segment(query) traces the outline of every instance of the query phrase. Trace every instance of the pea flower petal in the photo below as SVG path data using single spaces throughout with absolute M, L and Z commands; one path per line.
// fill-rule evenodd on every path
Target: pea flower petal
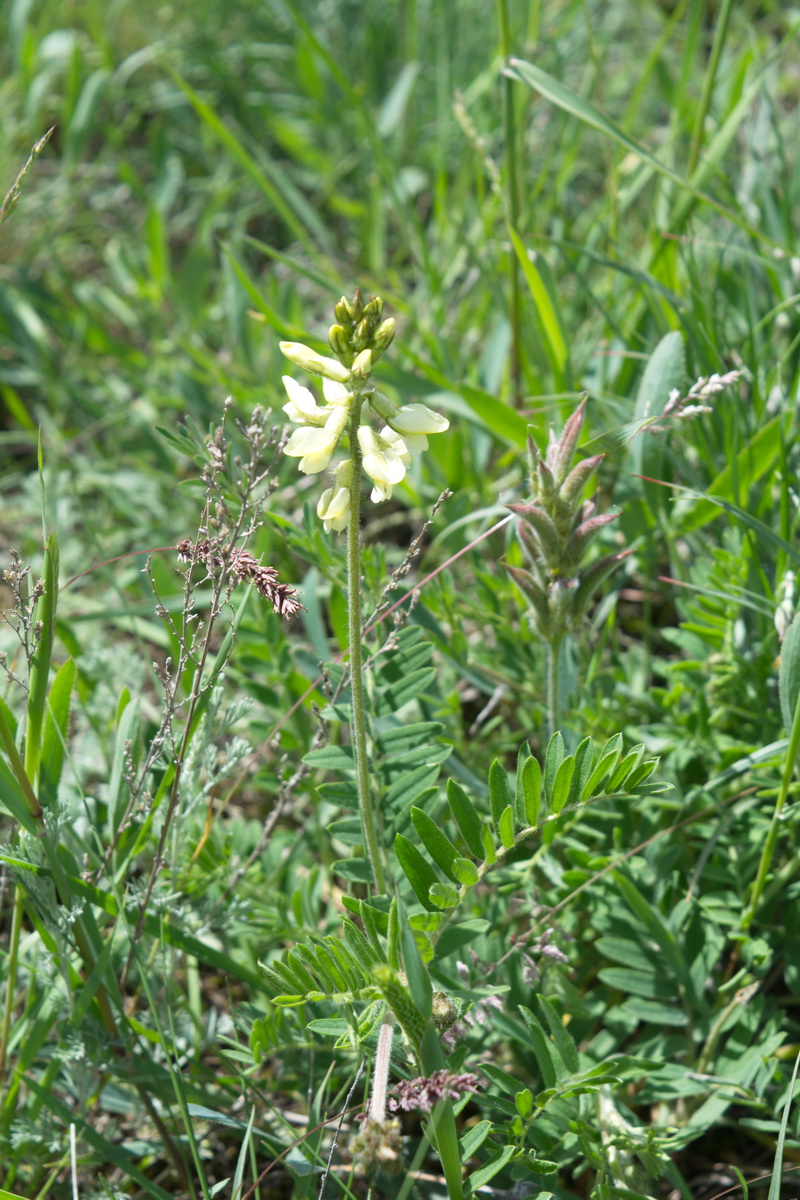
M 324 410 L 318 406 L 311 391 L 298 383 L 291 376 L 282 376 L 282 380 L 290 402 L 282 407 L 291 422 L 297 424 L 304 424 L 323 425 L 327 415 Z
M 409 434 L 423 435 L 432 433 L 443 432 L 449 428 L 449 419 L 421 404 L 416 403 L 402 406 L 397 413 L 390 418 L 388 422 L 394 430 L 402 435 Z

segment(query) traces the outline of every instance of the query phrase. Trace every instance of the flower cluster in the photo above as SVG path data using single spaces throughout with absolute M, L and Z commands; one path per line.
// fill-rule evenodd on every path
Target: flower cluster
M 373 364 L 394 338 L 394 320 L 382 320 L 383 302 L 376 297 L 364 303 L 358 290 L 351 302 L 343 297 L 335 307 L 336 322 L 329 331 L 329 344 L 336 358 L 323 356 L 301 343 L 280 342 L 280 350 L 292 363 L 309 373 L 321 377 L 324 405 L 318 405 L 313 393 L 290 376 L 282 376 L 289 402 L 282 409 L 296 427 L 284 448 L 285 455 L 298 458 L 301 472 L 315 474 L 326 471 L 345 433 L 349 436 L 349 455 L 335 468 L 333 482 L 321 495 L 316 509 L 327 531 L 343 529 L 349 524 L 353 494 L 361 468 L 372 482 L 371 500 L 376 503 L 390 498 L 394 487 L 401 482 L 413 457 L 428 448 L 427 435 L 447 430 L 449 421 L 420 403 L 398 406 L 374 387 L 371 376 Z
M 360 1131 L 352 1136 L 347 1147 L 347 1155 L 351 1160 L 355 1174 L 363 1177 L 373 1175 L 377 1170 L 391 1175 L 402 1171 L 402 1136 L 399 1123 L 396 1119 L 378 1121 L 367 1117 L 363 1122 Z
M 542 458 L 533 440 L 528 439 L 531 463 L 530 482 L 533 498 L 529 503 L 508 505 L 521 519 L 518 525 L 518 535 L 530 569 L 505 566 L 531 603 L 534 621 L 542 636 L 552 642 L 578 627 L 597 587 L 631 551 L 626 550 L 600 558 L 584 570 L 581 565 L 589 544 L 601 528 L 615 519 L 616 514 L 598 515 L 596 500 L 581 501 L 584 487 L 604 456 L 599 454 L 571 466 L 585 413 L 585 399 L 567 422 L 560 439 L 551 431 L 546 457 Z
M 722 375 L 715 373 L 708 377 L 700 377 L 692 386 L 686 395 L 682 395 L 681 389 L 671 389 L 667 403 L 659 416 L 659 420 L 666 418 L 684 419 L 711 412 L 711 408 L 706 402 L 739 379 L 743 373 L 738 370 L 732 370 Z M 665 427 L 659 424 L 649 425 L 649 432 L 653 434 L 663 432 Z
M 180 562 L 187 563 L 202 561 L 209 571 L 225 569 L 237 581 L 247 580 L 253 584 L 261 596 L 271 602 L 275 613 L 288 620 L 305 607 L 297 599 L 296 590 L 288 584 L 281 583 L 275 568 L 261 564 L 247 551 L 241 548 L 234 548 L 225 552 L 216 541 L 207 538 L 197 544 L 185 538 L 176 545 Z
M 454 1074 L 444 1069 L 435 1071 L 429 1078 L 422 1077 L 400 1082 L 394 1087 L 394 1095 L 388 1100 L 388 1106 L 391 1112 L 417 1110 L 427 1114 L 440 1100 L 447 1099 L 457 1101 L 465 1092 L 474 1093 L 481 1085 L 481 1081 L 476 1075 L 469 1073 Z

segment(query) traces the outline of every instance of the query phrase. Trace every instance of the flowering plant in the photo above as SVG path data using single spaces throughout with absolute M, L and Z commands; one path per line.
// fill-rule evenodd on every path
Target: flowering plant
M 343 297 L 335 307 L 336 322 L 329 331 L 329 344 L 336 358 L 322 356 L 303 343 L 280 342 L 280 350 L 291 362 L 310 374 L 322 377 L 323 405 L 319 406 L 312 392 L 288 375 L 282 377 L 289 401 L 282 408 L 296 428 L 284 448 L 285 455 L 299 459 L 299 469 L 308 475 L 326 471 L 346 432 L 349 440 L 349 455 L 335 468 L 333 482 L 321 495 L 316 509 L 327 531 L 346 529 L 358 508 L 362 470 L 373 483 L 371 498 L 374 504 L 390 498 L 394 488 L 403 478 L 413 456 L 428 448 L 427 435 L 447 430 L 449 420 L 420 403 L 399 406 L 373 386 L 372 365 L 394 339 L 395 325 L 393 318 L 382 319 L 383 303 L 377 296 L 364 303 L 358 290 L 351 302 Z

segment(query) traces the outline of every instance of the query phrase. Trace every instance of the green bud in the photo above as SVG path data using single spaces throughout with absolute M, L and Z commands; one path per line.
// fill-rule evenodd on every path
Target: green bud
M 364 317 L 356 326 L 351 336 L 351 344 L 354 351 L 358 352 L 366 348 L 370 340 L 371 330 L 369 321 Z
M 335 305 L 334 310 L 336 320 L 345 327 L 351 327 L 353 322 L 352 317 L 352 310 L 350 305 L 346 298 L 342 297 L 339 302 Z
M 395 322 L 394 318 L 388 318 L 379 325 L 374 334 L 372 339 L 373 361 L 387 349 L 393 340 L 395 335 Z
M 372 351 L 368 348 L 363 350 L 358 354 L 351 367 L 351 373 L 353 377 L 360 379 L 367 379 L 371 373 L 372 365 Z
M 371 298 L 364 308 L 364 317 L 368 319 L 374 328 L 380 320 L 383 312 L 383 302 L 381 298 L 376 296 Z
M 335 324 L 330 327 L 328 334 L 328 340 L 332 350 L 345 365 L 348 365 L 352 358 L 352 353 L 348 336 L 344 328 L 339 324 Z

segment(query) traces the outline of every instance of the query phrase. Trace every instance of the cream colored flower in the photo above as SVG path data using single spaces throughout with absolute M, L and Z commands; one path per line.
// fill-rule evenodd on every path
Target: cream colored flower
M 352 472 L 353 474 L 352 460 L 344 460 L 336 470 L 333 486 L 324 491 L 317 505 L 317 514 L 324 523 L 325 532 L 340 531 L 348 525 L 350 517 Z
M 397 432 L 404 436 L 408 434 L 417 435 L 423 435 L 447 431 L 450 420 L 421 404 L 416 403 L 403 406 L 387 422 Z
M 318 406 L 311 391 L 298 383 L 291 376 L 282 376 L 282 381 L 290 401 L 282 407 L 291 422 L 297 424 L 309 424 L 317 426 L 323 426 L 328 416 L 326 410 Z M 332 385 L 338 387 L 342 385 Z
M 344 383 L 350 378 L 350 371 L 335 359 L 322 356 L 304 344 L 293 342 L 280 342 L 281 353 L 297 366 L 311 374 L 320 375 L 332 380 Z
M 363 457 L 362 462 L 364 471 L 372 480 L 375 485 L 371 497 L 374 502 L 390 498 L 395 485 L 404 478 L 406 467 L 400 455 L 387 442 L 380 438 L 365 424 L 358 429 L 358 437 Z
M 348 410 L 344 405 L 330 408 L 324 427 L 320 428 L 307 425 L 296 429 L 283 450 L 287 456 L 300 458 L 299 468 L 301 472 L 309 474 L 319 473 L 326 470 L 346 425 L 349 414 Z

